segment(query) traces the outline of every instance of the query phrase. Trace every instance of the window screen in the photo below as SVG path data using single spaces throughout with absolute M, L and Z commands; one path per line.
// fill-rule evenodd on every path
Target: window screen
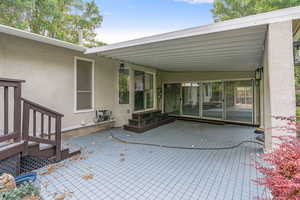
M 76 89 L 76 101 L 77 99 L 76 109 L 77 111 L 84 110 L 89 110 L 93 108 L 92 103 L 92 92 L 93 70 L 93 63 L 90 61 L 76 59 L 76 84 L 77 82 Z

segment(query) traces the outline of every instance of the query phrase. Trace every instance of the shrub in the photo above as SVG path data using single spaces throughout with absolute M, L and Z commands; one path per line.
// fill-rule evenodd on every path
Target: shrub
M 24 197 L 29 196 L 39 196 L 39 188 L 35 187 L 33 183 L 29 182 L 26 182 L 16 188 L 12 190 L 4 192 L 0 192 L 0 199 L 3 200 L 22 200 Z
M 261 162 L 255 162 L 256 169 L 260 171 L 264 176 L 263 178 L 256 179 L 255 182 L 268 188 L 271 192 L 273 200 L 300 200 L 300 138 L 289 136 L 284 137 L 275 137 L 279 141 L 278 145 L 273 151 L 269 153 L 263 154 L 261 158 Z M 287 121 L 287 125 L 281 128 L 289 131 L 292 130 L 299 130 L 300 124 L 292 117 L 288 118 L 276 117 L 276 119 L 281 120 Z

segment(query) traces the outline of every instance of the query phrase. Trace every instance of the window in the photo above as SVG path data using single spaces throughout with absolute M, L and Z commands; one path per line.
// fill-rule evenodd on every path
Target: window
M 134 85 L 135 91 L 134 98 L 134 105 L 135 111 L 141 110 L 150 109 L 154 107 L 154 76 L 153 74 L 140 71 L 134 71 Z
M 119 104 L 129 104 L 129 87 L 128 89 L 129 83 L 128 85 L 129 79 L 129 69 L 124 68 L 120 68 L 119 71 Z
M 251 105 L 253 100 L 252 97 L 252 88 L 250 87 L 237 87 L 235 93 L 235 104 L 238 105 Z
M 93 111 L 94 105 L 93 95 L 94 83 L 94 61 L 88 59 L 75 57 L 75 112 Z

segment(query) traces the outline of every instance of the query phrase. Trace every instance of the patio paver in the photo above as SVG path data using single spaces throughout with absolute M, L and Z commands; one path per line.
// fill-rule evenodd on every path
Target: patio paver
M 60 163 L 60 167 L 50 174 L 38 176 L 38 181 L 42 186 L 42 194 L 45 199 L 53 199 L 55 193 L 62 193 L 66 191 L 73 191 L 64 199 L 82 199 L 145 200 L 157 199 L 168 200 L 187 200 L 191 199 L 218 200 L 251 200 L 259 196 L 264 196 L 266 192 L 263 188 L 254 184 L 251 180 L 259 176 L 258 172 L 249 165 L 252 159 L 256 159 L 261 152 L 261 147 L 256 144 L 245 144 L 235 149 L 215 151 L 208 151 L 173 149 L 119 143 L 111 140 L 110 132 L 117 136 L 134 141 L 139 141 L 152 143 L 156 142 L 161 144 L 189 146 L 194 145 L 198 146 L 205 145 L 221 146 L 223 141 L 227 145 L 233 144 L 242 140 L 254 137 L 253 128 L 230 125 L 223 126 L 181 121 L 172 123 L 139 135 L 124 131 L 120 129 L 113 129 L 77 138 L 72 138 L 66 141 L 72 145 L 81 146 L 86 159 L 73 161 L 69 160 Z M 87 180 L 81 177 L 89 172 L 94 178 Z M 40 172 L 46 170 L 41 168 Z

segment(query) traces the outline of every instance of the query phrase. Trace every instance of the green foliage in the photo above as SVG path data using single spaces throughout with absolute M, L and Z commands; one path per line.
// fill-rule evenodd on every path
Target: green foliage
M 295 6 L 300 5 L 300 0 L 215 0 L 214 5 L 214 7 L 212 11 L 214 16 L 214 20 L 217 21 L 222 21 L 241 17 L 270 11 L 278 9 L 291 7 Z
M 0 199 L 3 200 L 20 200 L 24 197 L 28 195 L 39 195 L 40 190 L 30 182 L 26 182 L 24 183 L 13 190 L 5 192 L 0 192 Z
M 83 38 L 85 45 L 91 47 L 93 46 L 104 45 L 95 39 L 96 35 L 95 29 L 100 27 L 103 19 L 97 6 L 94 0 L 89 1 L 81 0 L 4 0 L 0 1 L 0 23 L 6 25 L 29 31 L 46 36 L 77 44 L 79 43 L 79 32 L 82 32 Z

